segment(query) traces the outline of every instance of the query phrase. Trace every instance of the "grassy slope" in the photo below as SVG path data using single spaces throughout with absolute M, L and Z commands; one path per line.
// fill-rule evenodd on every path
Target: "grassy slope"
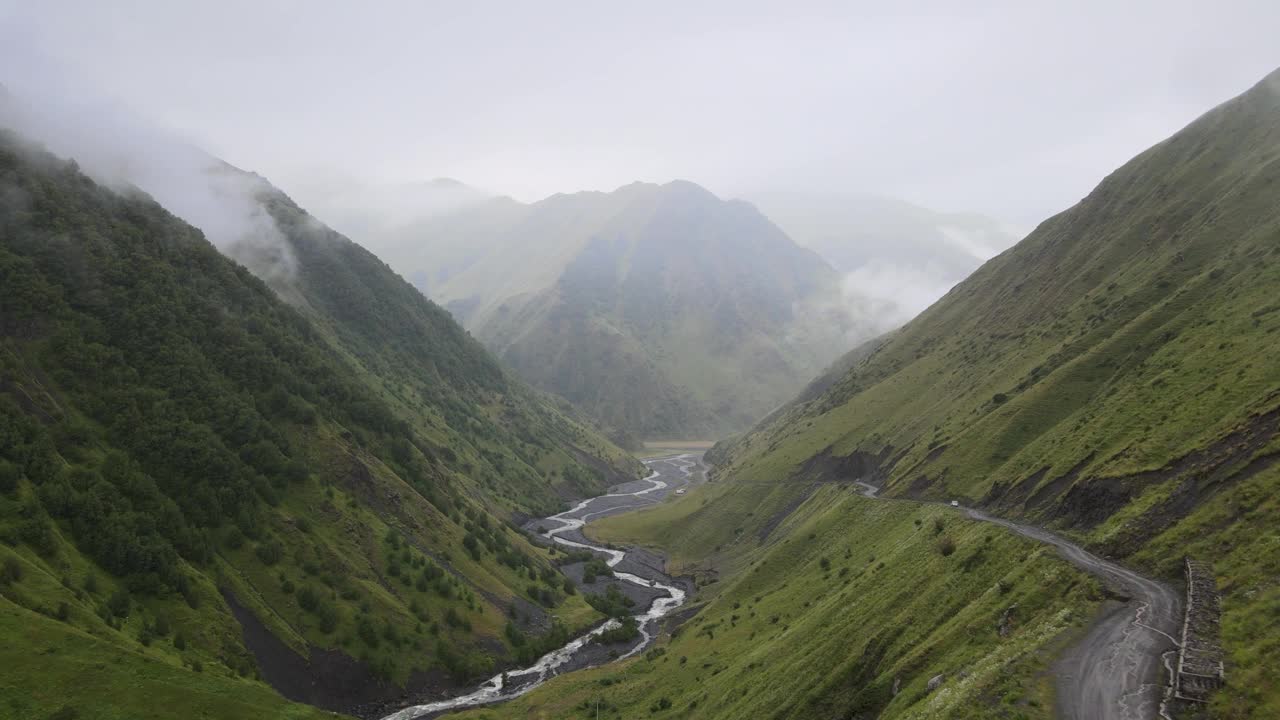
M 5 682 L 2 702 L 42 711 L 55 701 L 86 717 L 114 711 L 129 717 L 149 697 L 190 691 L 210 717 L 245 717 L 245 706 L 312 717 L 267 691 L 221 591 L 230 591 L 287 645 L 305 657 L 308 647 L 338 649 L 363 663 L 347 673 L 401 683 L 416 669 L 464 682 L 519 653 L 502 633 L 513 611 L 531 634 L 543 633 L 554 619 L 577 628 L 597 617 L 580 597 L 553 590 L 555 608 L 542 611 L 525 597 L 529 588 L 560 587 L 548 556 L 504 524 L 508 511 L 554 508 L 561 493 L 603 487 L 606 470 L 627 475 L 640 465 L 528 389 L 505 378 L 485 353 L 434 306 L 389 288 L 377 329 L 396 351 L 357 350 L 346 334 L 363 318 L 325 315 L 319 302 L 345 300 L 347 312 L 376 310 L 338 295 L 310 294 L 313 325 L 278 301 L 269 289 L 222 257 L 196 232 L 145 199 L 123 198 L 95 185 L 69 165 L 5 138 L 0 158 L 7 199 L 0 256 L 6 310 L 0 318 L 0 487 L 0 609 L 9 624 L 39 613 L 28 634 L 6 635 L 5 651 L 28 659 L 30 672 L 49 676 L 50 684 Z M 329 290 L 400 282 L 384 267 L 371 279 L 364 252 L 344 240 L 324 238 L 348 253 L 350 276 L 313 274 Z M 102 674 L 98 683 L 71 683 L 60 658 L 73 650 Z M 148 716 L 190 717 L 189 707 L 175 702 L 147 707 Z M 118 572 L 90 534 L 96 528 L 111 531 Z M 262 461 L 247 452 L 255 437 L 284 455 Z M 104 686 L 130 689 L 121 697 L 97 697 Z M 169 565 L 152 564 L 146 553 L 170 554 Z M 215 505 L 241 508 L 221 518 Z M 417 313 L 396 326 L 395 312 Z
M 969 670 L 1001 663 L 1005 644 L 972 626 L 953 636 L 935 621 L 995 611 L 981 585 L 965 587 L 920 538 L 903 546 L 911 560 L 901 573 L 854 579 L 848 599 L 827 593 L 815 555 L 826 552 L 839 569 L 843 542 L 876 549 L 867 555 L 894 557 L 882 544 L 903 537 L 907 523 L 885 528 L 886 514 L 945 512 L 868 504 L 824 481 L 867 477 L 885 482 L 889 493 L 942 497 L 961 495 L 1006 512 L 1054 524 L 1105 551 L 1176 580 L 1184 553 L 1214 560 L 1222 589 L 1230 687 L 1214 699 L 1217 717 L 1271 718 L 1280 699 L 1268 674 L 1277 661 L 1279 597 L 1275 499 L 1280 493 L 1276 409 L 1280 398 L 1280 310 L 1280 217 L 1274 201 L 1280 167 L 1280 80 L 1278 74 L 1117 170 L 1078 206 L 1048 221 L 1021 244 L 992 261 L 920 317 L 744 437 L 716 448 L 717 479 L 676 502 L 599 522 L 592 531 L 601 539 L 660 547 L 670 552 L 673 569 L 699 578 L 704 609 L 657 658 L 564 679 L 506 708 L 471 713 L 475 718 L 589 716 L 592 697 L 622 708 L 615 716 L 644 716 L 662 696 L 673 702 L 652 716 L 711 717 L 774 712 L 809 716 L 926 717 L 1046 716 L 1046 680 L 1032 681 L 1042 664 L 1019 665 L 1008 685 L 987 688 L 950 707 L 946 690 L 917 705 L 918 684 L 883 708 L 862 706 L 854 690 L 823 683 L 824 673 L 849 658 L 851 686 L 875 694 L 907 656 L 890 652 L 870 673 L 858 674 L 868 646 L 893 631 L 938 633 L 928 658 L 939 663 L 907 678 L 915 684 L 963 648 Z M 1060 595 L 1053 583 L 1091 585 L 1043 550 L 1034 551 L 1063 578 L 1047 581 L 1036 618 L 1044 632 L 1023 647 L 1042 663 L 1066 638 L 1054 612 L 1088 612 L 1091 595 Z M 1025 572 L 1023 542 L 988 528 L 962 534 L 953 521 L 944 532 L 962 537 L 951 561 L 972 551 L 975 533 L 990 533 L 999 550 L 972 572 Z M 788 631 L 762 634 L 748 614 L 776 592 Z M 816 710 L 805 705 L 811 697 L 844 704 Z M 909 623 L 891 613 L 901 606 L 915 609 Z M 880 612 L 856 612 L 860 600 Z M 714 639 L 698 631 L 715 623 Z
M 763 544 L 751 538 L 715 554 L 727 579 L 705 583 L 696 598 L 699 614 L 642 658 L 561 678 L 519 700 L 497 708 L 460 714 L 467 718 L 533 718 L 594 717 L 595 699 L 601 699 L 602 717 L 759 718 L 864 717 L 897 718 L 1050 718 L 1050 688 L 1041 675 L 1062 636 L 1086 621 L 1099 599 L 1098 588 L 1046 549 L 942 508 L 866 500 L 844 485 L 828 485 L 797 507 Z M 713 484 L 663 508 L 611 519 L 596 529 L 614 540 L 670 527 L 670 513 L 721 501 Z M 956 542 L 956 551 L 946 558 L 937 550 L 942 537 Z M 948 677 L 941 690 L 927 693 L 928 680 L 941 673 Z M 1001 616 L 1014 604 L 1008 634 L 999 635 Z M 711 512 L 701 523 L 726 519 Z
M 101 628 L 83 628 L 83 616 L 92 616 L 94 609 L 76 600 L 73 592 L 61 587 L 55 577 L 37 576 L 25 581 L 29 591 L 50 599 L 62 598 L 72 605 L 72 622 L 62 622 L 8 601 L 0 601 L 0 633 L 7 639 L 0 647 L 0 663 L 6 670 L 0 682 L 0 716 L 18 718 L 100 718 L 107 720 L 166 718 L 231 718 L 268 717 L 297 720 L 339 717 L 305 705 L 289 703 L 261 682 L 246 679 L 217 665 L 202 665 L 200 673 L 188 669 L 178 655 L 154 648 L 144 648 Z M 37 564 L 27 564 L 28 574 L 40 573 Z M 156 642 L 170 644 L 166 637 Z M 197 654 L 188 654 L 187 663 Z
M 1254 681 L 1258 668 L 1274 661 L 1276 576 L 1270 560 L 1275 534 L 1261 531 L 1259 513 L 1277 492 L 1275 408 L 1280 407 L 1280 365 L 1270 360 L 1280 352 L 1280 217 L 1274 200 L 1280 170 L 1280 75 L 1274 74 L 1247 94 L 1216 109 L 1116 171 L 1078 205 L 1046 222 L 1019 245 L 993 260 L 849 371 L 826 392 L 721 449 L 728 476 L 749 483 L 806 474 L 814 457 L 880 458 L 890 493 L 969 497 L 1002 510 L 1055 523 L 1100 548 L 1177 579 L 1179 561 L 1187 550 L 1218 563 L 1232 668 L 1240 680 L 1216 700 L 1224 717 L 1262 717 L 1275 708 L 1276 695 Z

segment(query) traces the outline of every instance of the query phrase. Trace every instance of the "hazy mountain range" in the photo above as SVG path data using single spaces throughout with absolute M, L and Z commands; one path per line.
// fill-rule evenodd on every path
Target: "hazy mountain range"
M 506 363 L 537 386 L 562 395 L 611 427 L 640 436 L 713 436 L 743 426 L 781 402 L 864 332 L 852 324 L 840 301 L 839 275 L 817 255 L 796 246 L 774 225 L 747 203 L 724 201 L 693 183 L 678 181 L 663 185 L 636 183 L 608 193 L 561 194 L 527 206 L 501 197 L 439 218 L 384 255 L 410 277 L 425 277 L 426 290 L 460 319 Z
M 662 547 L 672 567 L 705 583 L 699 612 L 655 654 L 588 675 L 572 676 L 500 707 L 462 714 L 462 719 L 566 715 L 616 686 L 606 699 L 619 717 L 675 712 L 699 719 L 1173 717 L 1270 718 L 1280 713 L 1280 695 L 1271 679 L 1280 654 L 1275 638 L 1280 592 L 1275 522 L 1280 513 L 1280 348 L 1280 74 L 1279 70 L 1240 97 L 1227 102 L 1115 170 L 1078 204 L 1045 221 L 1016 246 L 994 258 L 902 329 L 854 351 L 794 403 L 711 453 L 716 478 L 678 502 L 597 522 L 591 532 L 599 542 Z M 1212 619 L 1183 646 L 1207 659 L 1194 672 L 1211 676 L 1222 661 L 1226 684 L 1204 705 L 1162 696 L 1183 637 L 1184 561 L 1202 561 L 1221 593 L 1221 656 L 1204 639 L 1219 636 Z M 1094 674 L 1131 680 L 1132 695 L 1062 693 Z M 1061 554 L 1029 525 L 1048 528 L 1092 551 Z M 1081 572 L 1102 557 L 1118 562 L 1105 572 Z M 1212 602 L 1199 604 L 1190 627 L 1206 621 Z M 1025 524 L 1017 535 L 1003 517 Z M 864 498 L 871 487 L 890 499 Z
M 441 208 L 368 236 L 385 260 L 451 311 L 504 361 L 537 386 L 562 395 L 617 431 L 643 436 L 702 436 L 740 429 L 791 396 L 839 353 L 908 319 L 1012 239 L 995 222 L 972 216 L 938 214 L 900 202 L 860 196 L 766 195 L 752 203 L 722 200 L 692 183 L 678 181 L 663 186 L 638 183 L 607 193 L 561 194 L 533 204 L 463 192 L 452 182 L 419 187 L 423 208 Z
M 1019 240 L 1018 231 L 991 218 L 971 213 L 941 213 L 900 200 L 868 194 L 769 192 L 748 194 L 746 198 L 777 224 L 798 244 L 815 251 L 846 276 L 843 285 L 848 307 L 882 329 L 894 328 L 915 316 L 987 260 Z

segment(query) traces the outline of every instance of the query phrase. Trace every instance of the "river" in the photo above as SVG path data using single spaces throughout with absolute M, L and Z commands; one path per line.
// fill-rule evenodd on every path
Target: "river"
M 582 501 L 566 511 L 529 523 L 525 527 L 562 546 L 589 550 L 603 555 L 609 567 L 616 568 L 626 560 L 630 551 L 608 548 L 593 544 L 580 531 L 589 520 L 632 510 L 661 502 L 667 495 L 687 486 L 695 480 L 694 470 L 701 467 L 700 455 L 690 453 L 644 461 L 652 473 L 644 479 L 617 486 L 609 493 Z M 445 712 L 510 700 L 528 692 L 564 671 L 594 637 L 619 625 L 618 621 L 611 619 L 540 658 L 531 666 L 495 675 L 469 694 L 425 704 L 409 706 L 387 716 L 382 720 L 412 720 Z M 633 572 L 614 571 L 615 579 L 653 591 L 665 592 L 665 596 L 658 596 L 644 612 L 635 616 L 641 635 L 641 641 L 616 660 L 622 660 L 637 654 L 650 644 L 656 634 L 656 621 L 682 605 L 686 597 L 685 589 L 666 581 L 664 576 L 641 563 L 627 565 Z

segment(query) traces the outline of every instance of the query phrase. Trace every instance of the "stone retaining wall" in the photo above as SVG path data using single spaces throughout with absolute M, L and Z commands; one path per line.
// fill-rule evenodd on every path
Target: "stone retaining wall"
M 1187 586 L 1186 609 L 1174 689 L 1176 698 L 1193 702 L 1207 702 L 1210 694 L 1224 684 L 1224 654 L 1220 644 L 1220 614 L 1219 597 L 1211 564 L 1186 558 L 1186 578 Z

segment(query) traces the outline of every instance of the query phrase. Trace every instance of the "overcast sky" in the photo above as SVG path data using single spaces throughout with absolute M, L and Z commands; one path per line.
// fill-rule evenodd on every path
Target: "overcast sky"
M 633 180 L 691 179 L 727 196 L 761 190 L 875 191 L 943 209 L 982 211 L 1025 227 L 1076 201 L 1113 167 L 1280 67 L 1280 1 L 1019 2 L 605 2 L 241 2 L 0 0 L 0 82 L 15 88 L 48 82 L 90 88 L 187 137 L 234 164 L 262 173 L 304 202 L 318 185 L 343 177 L 366 183 L 398 183 L 448 176 L 529 201 L 557 191 L 613 188 Z

